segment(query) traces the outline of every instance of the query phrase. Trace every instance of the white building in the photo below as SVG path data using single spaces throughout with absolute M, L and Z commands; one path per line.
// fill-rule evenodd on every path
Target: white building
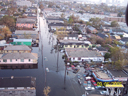
M 25 0 L 19 0 L 15 2 L 17 3 L 16 4 L 19 6 L 24 6 L 31 7 L 32 6 L 32 2 Z
M 68 58 L 68 60 L 73 61 L 71 62 L 75 61 L 82 62 L 82 61 L 95 62 L 104 62 L 104 58 L 101 54 L 96 51 L 88 50 L 85 48 L 65 48 L 65 52 Z

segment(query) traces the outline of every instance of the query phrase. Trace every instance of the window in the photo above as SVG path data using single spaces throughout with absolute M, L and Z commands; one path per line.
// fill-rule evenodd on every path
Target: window
M 76 46 L 79 47 L 79 45 Z
M 72 45 L 69 46 L 72 47 Z
M 12 59 L 10 59 L 10 62 L 12 62 Z
M 81 60 L 80 56 L 79 58 L 78 56 L 78 60 Z
M 84 45 L 81 46 L 84 47 Z
M 64 46 L 67 47 L 67 45 Z
M 21 59 L 21 62 L 24 62 L 24 59 Z
M 30 62 L 31 60 L 32 59 L 27 60 Z
M 3 59 L 3 62 L 7 62 L 7 59 Z
M 16 60 L 17 62 L 17 59 Z
M 74 60 L 75 60 L 74 56 L 73 59 Z

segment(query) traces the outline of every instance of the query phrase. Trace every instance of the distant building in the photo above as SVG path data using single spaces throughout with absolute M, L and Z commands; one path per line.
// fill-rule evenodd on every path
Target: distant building
M 93 27 L 89 25 L 87 27 L 87 32 L 90 33 L 97 33 L 98 31 Z
M 16 77 L 10 76 L 12 77 L 0 77 L 0 96 L 10 96 L 11 93 L 11 96 L 36 96 L 36 78 L 34 77 Z
M 31 2 L 27 0 L 17 0 L 16 3 L 18 6 L 24 6 L 31 7 L 32 6 L 32 2 Z
M 123 17 L 105 17 L 104 20 L 108 22 L 111 21 L 124 22 L 125 22 L 125 18 Z

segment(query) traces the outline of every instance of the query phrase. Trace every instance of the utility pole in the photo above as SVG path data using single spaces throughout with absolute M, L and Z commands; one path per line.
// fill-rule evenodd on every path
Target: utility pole
M 64 89 L 66 89 L 66 77 L 67 65 L 67 61 L 65 67 L 65 71 L 64 82 Z
M 59 56 L 59 51 L 58 42 L 58 38 L 57 41 L 57 68 L 56 72 L 58 72 L 58 68 Z

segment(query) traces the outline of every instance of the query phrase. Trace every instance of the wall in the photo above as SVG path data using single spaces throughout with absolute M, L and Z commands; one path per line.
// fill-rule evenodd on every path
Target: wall
M 91 60 L 95 62 L 96 61 L 102 61 L 103 62 L 104 61 L 104 57 L 81 57 L 81 60 L 78 60 L 78 57 L 73 58 L 72 56 L 71 59 L 72 63 L 73 61 L 77 61 L 81 62 L 83 58 L 84 61 L 88 61 L 91 62 Z
M 29 62 L 29 59 L 24 59 L 24 62 L 21 62 L 21 59 L 17 59 L 17 62 L 16 59 L 12 59 L 12 63 L 9 58 L 8 60 L 7 58 L 7 62 L 3 62 L 3 59 L 0 59 L 1 63 L 0 61 L 0 64 L 18 64 L 16 63 L 20 64 L 24 64 L 22 63 L 26 64 L 30 64 L 37 63 L 37 60 L 30 59 L 32 60 Z

